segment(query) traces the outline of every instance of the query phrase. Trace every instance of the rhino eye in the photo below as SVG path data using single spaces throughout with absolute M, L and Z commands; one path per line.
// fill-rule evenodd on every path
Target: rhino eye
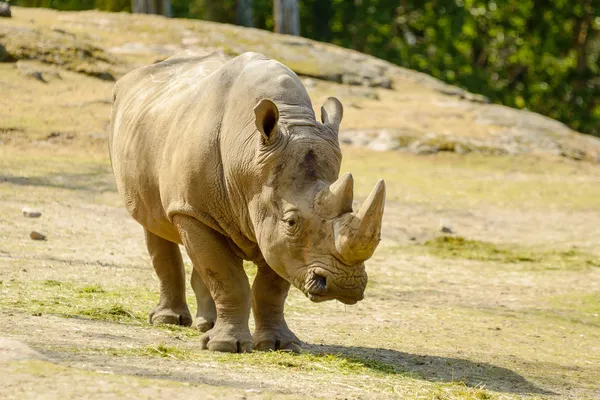
M 289 233 L 295 233 L 298 228 L 299 223 L 298 219 L 298 215 L 293 214 L 288 216 L 284 219 L 284 222 Z

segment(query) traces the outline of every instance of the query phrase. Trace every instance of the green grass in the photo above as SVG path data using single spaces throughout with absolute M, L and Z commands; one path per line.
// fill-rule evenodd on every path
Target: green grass
M 406 387 L 414 387 L 412 394 L 421 393 L 427 398 L 446 399 L 499 399 L 504 398 L 480 385 L 471 386 L 460 380 L 449 382 L 427 382 L 418 374 L 401 370 L 398 365 L 355 355 L 331 354 L 305 352 L 300 354 L 285 352 L 257 352 L 242 354 L 217 353 L 199 350 L 198 346 L 193 343 L 186 343 L 179 345 L 157 343 L 137 347 L 121 348 L 56 347 L 50 350 L 79 354 L 100 355 L 115 357 L 135 358 L 141 366 L 146 363 L 142 359 L 163 359 L 181 362 L 191 362 L 209 365 L 214 369 L 225 368 L 229 371 L 258 371 L 266 378 L 272 374 L 308 378 L 321 384 L 328 382 L 344 380 L 356 388 L 367 390 L 373 394 L 399 395 L 407 390 Z
M 338 354 L 310 353 L 306 352 L 299 354 L 278 351 L 264 352 L 255 352 L 248 354 L 209 353 L 196 349 L 187 348 L 160 343 L 160 344 L 131 348 L 92 350 L 106 352 L 113 356 L 173 358 L 179 360 L 194 360 L 208 358 L 218 362 L 224 362 L 239 367 L 245 365 L 263 368 L 290 369 L 295 371 L 331 373 L 348 375 L 349 374 L 362 374 L 369 373 L 395 375 L 406 375 L 405 371 L 399 370 L 397 366 L 379 361 L 358 356 L 349 356 Z
M 79 290 L 80 293 L 105 293 L 104 289 L 99 285 L 88 285 L 90 286 L 85 286 L 80 289 Z
M 583 269 L 591 267 L 600 267 L 600 258 L 576 249 L 548 251 L 513 245 L 498 245 L 483 241 L 471 240 L 458 236 L 440 236 L 426 242 L 420 247 L 428 253 L 439 258 L 455 258 L 509 264 L 529 264 L 549 269 Z
M 80 286 L 70 281 L 45 280 L 41 281 L 20 281 L 12 280 L 4 283 L 5 294 L 0 299 L 0 305 L 4 308 L 14 309 L 27 312 L 36 315 L 48 314 L 66 317 L 79 317 L 117 322 L 139 324 L 146 320 L 149 308 L 156 304 L 158 295 L 139 288 L 122 288 L 111 290 L 104 289 L 99 285 L 90 285 Z

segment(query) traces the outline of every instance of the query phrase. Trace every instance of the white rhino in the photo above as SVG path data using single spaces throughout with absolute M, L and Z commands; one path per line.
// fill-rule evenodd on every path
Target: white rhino
M 349 173 L 338 178 L 342 158 L 337 135 L 344 109 L 336 98 L 329 98 L 321 109 L 321 123 L 316 121 L 308 94 L 297 76 L 285 66 L 260 54 L 246 53 L 228 61 L 221 55 L 195 56 L 186 52 L 159 63 L 134 70 L 116 82 L 109 140 L 111 159 L 118 190 L 123 197 L 128 211 L 144 228 L 148 250 L 160 284 L 160 302 L 149 315 L 150 323 L 192 325 L 192 319 L 185 299 L 185 273 L 178 244 L 183 244 L 194 265 L 191 282 L 197 301 L 196 327 L 203 332 L 203 348 L 231 352 L 277 349 L 297 350 L 301 343 L 287 326 L 283 315 L 284 304 L 291 282 L 314 302 L 336 299 L 346 304 L 353 304 L 362 299 L 367 282 L 364 261 L 371 257 L 379 241 L 385 197 L 385 184 L 381 180 L 360 209 L 353 213 L 353 179 Z M 242 265 L 243 259 L 253 261 L 259 269 L 251 290 Z M 256 330 L 252 338 L 247 324 L 251 307 L 256 321 Z

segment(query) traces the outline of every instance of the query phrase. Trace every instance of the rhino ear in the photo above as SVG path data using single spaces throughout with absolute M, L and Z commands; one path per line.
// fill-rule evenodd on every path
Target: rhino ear
M 326 101 L 321 108 L 321 119 L 322 123 L 331 127 L 337 132 L 339 131 L 339 127 L 343 117 L 343 107 L 341 103 L 338 99 L 334 97 L 329 97 Z
M 279 118 L 279 112 L 277 107 L 270 99 L 261 99 L 254 109 L 254 112 L 256 117 L 255 122 L 257 128 L 261 135 L 264 144 L 270 144 L 274 142 L 277 136 L 277 126 Z

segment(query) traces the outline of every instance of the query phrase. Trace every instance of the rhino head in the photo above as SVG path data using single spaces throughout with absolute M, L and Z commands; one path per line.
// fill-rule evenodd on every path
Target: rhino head
M 343 111 L 341 103 L 336 98 L 329 98 L 321 109 L 321 124 L 312 117 L 295 120 L 288 118 L 279 120 L 279 110 L 271 100 L 261 100 L 255 109 L 256 126 L 262 138 L 257 158 L 265 170 L 265 184 L 256 201 L 254 229 L 262 255 L 271 268 L 299 289 L 314 302 L 336 299 L 346 304 L 353 304 L 362 299 L 367 282 L 364 262 L 372 256 L 380 240 L 385 197 L 385 183 L 381 179 L 358 210 L 353 210 L 353 177 L 349 172 L 338 178 L 341 162 L 338 133 Z

